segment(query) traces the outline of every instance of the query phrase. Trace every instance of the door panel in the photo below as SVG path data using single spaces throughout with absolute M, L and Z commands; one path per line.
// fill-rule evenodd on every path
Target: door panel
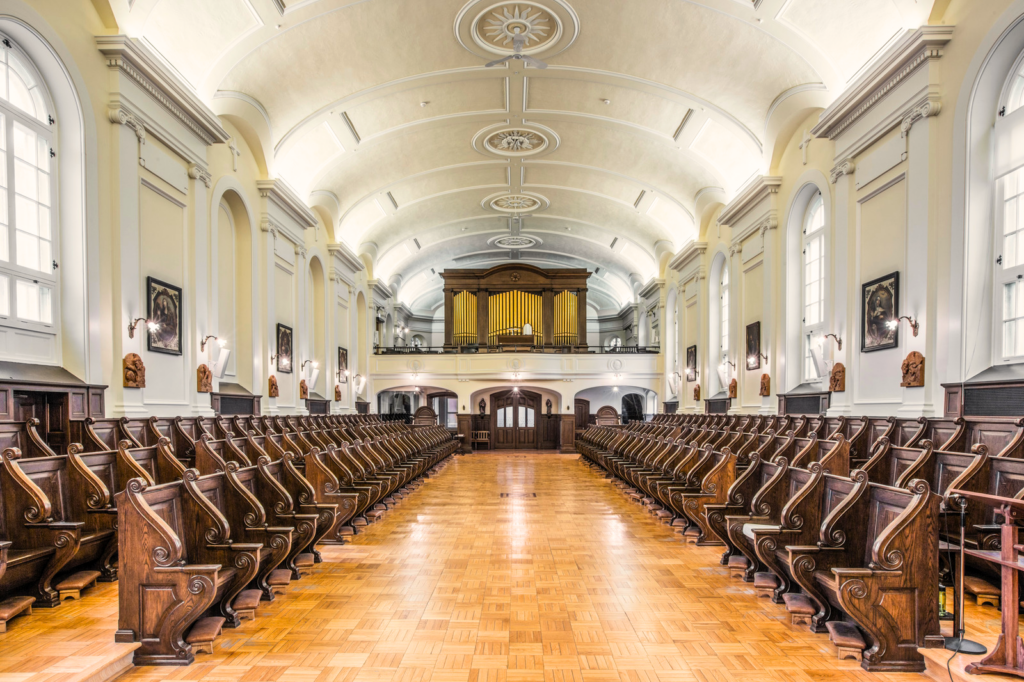
M 529 392 L 517 392 L 509 391 L 491 395 L 493 439 L 495 449 L 510 449 L 523 448 L 536 449 L 538 445 L 538 432 L 540 416 L 538 412 L 540 396 Z

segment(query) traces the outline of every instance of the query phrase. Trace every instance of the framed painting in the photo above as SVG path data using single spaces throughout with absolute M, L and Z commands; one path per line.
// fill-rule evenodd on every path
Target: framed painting
M 746 368 L 749 370 L 761 369 L 761 322 L 757 321 L 746 326 Z
M 339 347 L 338 350 L 338 383 L 347 385 L 348 381 L 347 369 L 348 371 L 348 356 L 347 349 Z
M 292 373 L 293 335 L 293 329 L 289 326 L 278 323 L 276 328 L 277 348 L 276 366 L 278 371 L 284 373 Z
M 862 285 L 862 302 L 861 348 L 862 352 L 871 352 L 898 347 L 898 325 L 889 325 L 894 320 L 899 320 L 899 272 L 894 272 Z
M 154 326 L 148 327 L 147 347 L 149 351 L 178 355 L 182 355 L 182 289 L 152 277 L 147 277 L 147 321 Z
M 695 344 L 686 348 L 686 379 L 688 382 L 692 382 L 696 381 L 697 348 Z

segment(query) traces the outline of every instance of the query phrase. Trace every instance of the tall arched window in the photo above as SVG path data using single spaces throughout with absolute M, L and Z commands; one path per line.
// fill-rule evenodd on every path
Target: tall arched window
M 58 253 L 54 178 L 56 170 L 55 128 L 50 99 L 42 80 L 30 61 L 7 39 L 0 36 L 0 177 L 0 325 L 56 334 L 59 319 L 57 278 L 54 273 Z
M 995 362 L 1012 362 L 1024 360 L 1024 165 L 1024 156 L 1016 140 L 1024 123 L 1024 111 L 1019 111 L 1024 103 L 1024 55 L 1020 55 L 1001 96 L 1000 115 L 996 123 L 996 199 L 994 247 L 996 254 L 994 276 L 994 303 L 993 358 Z
M 802 234 L 802 342 L 804 359 L 802 381 L 816 381 L 820 379 L 820 374 L 812 353 L 824 331 L 824 310 L 825 288 L 824 268 L 825 258 L 825 213 L 823 199 L 819 190 L 808 203 L 804 216 Z
M 729 278 L 728 265 L 724 264 L 722 268 L 722 273 L 719 290 L 720 296 L 720 309 L 721 341 L 720 345 L 721 353 L 721 363 L 724 364 L 728 360 L 729 342 Z

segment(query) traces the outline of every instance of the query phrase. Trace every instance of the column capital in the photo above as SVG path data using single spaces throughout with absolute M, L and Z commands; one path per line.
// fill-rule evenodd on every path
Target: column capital
M 840 178 L 846 175 L 852 175 L 857 167 L 851 159 L 845 159 L 830 170 L 830 179 L 832 184 L 836 184 Z
M 206 168 L 196 163 L 189 164 L 188 175 L 193 179 L 200 180 L 207 188 L 211 187 L 212 181 L 212 175 Z
M 140 142 L 145 142 L 146 130 L 141 120 L 130 112 L 123 108 L 119 107 L 113 107 L 108 110 L 108 118 L 111 123 L 126 126 L 133 130 Z
M 920 120 L 929 117 L 938 115 L 941 110 L 941 102 L 937 95 L 929 94 L 928 99 L 924 102 L 914 107 L 908 112 L 904 116 L 901 123 L 901 137 L 906 137 L 909 132 L 915 123 Z

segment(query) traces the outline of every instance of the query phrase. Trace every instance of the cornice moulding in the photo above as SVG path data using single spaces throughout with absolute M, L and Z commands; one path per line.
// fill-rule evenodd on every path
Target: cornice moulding
M 694 241 L 689 244 L 677 255 L 669 262 L 669 267 L 675 271 L 680 272 L 694 260 L 703 257 L 707 249 L 707 242 L 700 242 Z
M 718 219 L 718 224 L 733 226 L 760 202 L 771 194 L 778 193 L 783 178 L 779 176 L 757 176 L 746 185 L 738 194 L 722 211 Z
M 261 197 L 269 199 L 280 208 L 302 228 L 316 227 L 317 221 L 316 216 L 282 180 L 258 180 L 256 184 Z
M 917 30 L 910 32 L 879 58 L 872 68 L 850 85 L 839 98 L 822 113 L 817 124 L 811 131 L 813 136 L 834 139 L 881 100 L 895 87 L 928 61 L 942 57 L 942 49 L 952 38 L 954 26 L 923 26 Z
M 393 293 L 389 287 L 385 283 L 378 279 L 371 280 L 368 280 L 368 285 L 370 286 L 371 290 L 375 297 L 375 301 L 378 297 L 382 301 L 392 298 Z
M 220 124 L 216 115 L 175 75 L 159 62 L 153 54 L 138 41 L 125 35 L 96 36 L 96 43 L 99 50 L 107 59 L 108 66 L 117 69 L 140 86 L 207 145 L 227 142 L 230 136 Z
M 345 244 L 337 244 L 328 246 L 328 251 L 332 257 L 342 265 L 353 273 L 359 272 L 365 269 L 365 266 L 361 259 L 356 256 Z
M 664 283 L 663 279 L 653 278 L 639 291 L 639 297 L 644 300 L 652 294 L 659 292 Z

